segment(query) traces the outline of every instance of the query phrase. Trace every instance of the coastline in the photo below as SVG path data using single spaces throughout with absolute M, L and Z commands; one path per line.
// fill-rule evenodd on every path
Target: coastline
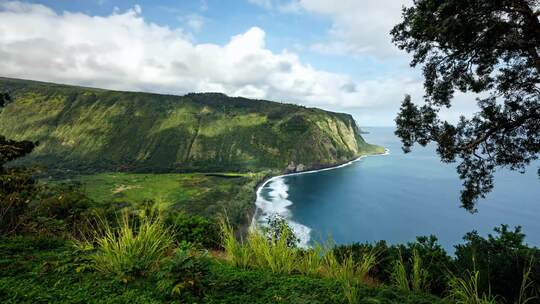
M 298 172 L 291 172 L 273 176 L 269 175 L 256 185 L 254 208 L 249 216 L 251 217 L 249 226 L 248 230 L 254 229 L 257 224 L 257 219 L 262 209 L 256 204 L 261 198 L 261 193 L 263 188 L 269 183 L 283 177 L 299 175 L 316 173 L 331 170 L 342 168 L 350 165 L 364 158 L 375 156 L 382 156 L 390 154 L 390 150 L 385 147 L 385 151 L 381 153 L 368 154 L 362 155 L 356 158 L 333 165 L 326 166 L 322 166 L 318 168 L 311 168 L 304 171 Z

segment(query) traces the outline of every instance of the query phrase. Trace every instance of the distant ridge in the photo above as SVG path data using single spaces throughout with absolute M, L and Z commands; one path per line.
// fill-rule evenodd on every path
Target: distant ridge
M 363 139 L 353 118 L 349 115 L 289 104 L 227 96 L 220 93 L 195 93 L 179 96 L 137 92 L 123 92 L 0 77 L 0 91 L 8 91 L 14 99 L 0 112 L 0 133 L 8 138 L 40 141 L 40 146 L 23 162 L 44 164 L 51 169 L 87 172 L 121 171 L 142 172 L 225 171 L 246 171 L 268 169 L 299 171 L 342 163 L 364 154 L 379 152 L 383 148 L 367 144 Z

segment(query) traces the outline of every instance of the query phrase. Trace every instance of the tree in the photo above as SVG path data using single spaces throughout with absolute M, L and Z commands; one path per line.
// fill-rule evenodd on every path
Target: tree
M 472 212 L 476 211 L 475 202 L 493 189 L 493 173 L 498 168 L 504 167 L 523 172 L 532 161 L 537 159 L 540 151 L 540 45 L 539 0 L 414 0 L 413 5 L 403 9 L 403 20 L 392 29 L 393 42 L 400 48 L 413 55 L 411 67 L 422 66 L 425 92 L 423 105 L 415 105 L 407 95 L 396 119 L 397 128 L 396 135 L 401 138 L 404 152 L 409 152 L 415 143 L 424 146 L 431 142 L 437 144 L 437 152 L 443 162 L 454 162 L 460 160 L 457 170 L 464 186 L 461 195 L 462 206 Z M 456 90 L 475 93 L 482 97 L 477 98 L 479 111 L 469 118 L 461 117 L 458 123 L 454 124 L 441 120 L 439 113 L 441 109 L 450 107 Z
M 4 165 L 11 161 L 31 153 L 35 146 L 34 142 L 26 141 L 16 141 L 7 139 L 0 135 L 0 232 L 4 233 L 8 233 L 16 230 L 21 221 L 19 216 L 23 213 L 33 194 L 35 186 L 35 180 L 33 179 L 31 170 L 24 168 L 8 168 Z M 11 101 L 10 96 L 6 93 L 0 93 L 0 111 L 5 104 Z

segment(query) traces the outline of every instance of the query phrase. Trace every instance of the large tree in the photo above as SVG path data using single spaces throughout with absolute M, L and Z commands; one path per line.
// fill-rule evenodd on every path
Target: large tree
M 461 195 L 462 206 L 470 211 L 475 211 L 475 202 L 493 189 L 493 174 L 497 168 L 504 167 L 523 172 L 529 164 L 540 155 L 540 24 L 538 18 L 540 14 L 538 0 L 414 0 L 413 5 L 403 9 L 402 22 L 395 26 L 391 32 L 395 45 L 413 55 L 411 67 L 421 66 L 424 77 L 425 96 L 422 105 L 415 105 L 407 95 L 396 119 L 397 127 L 396 134 L 402 139 L 404 152 L 409 152 L 416 142 L 424 146 L 433 141 L 443 162 L 460 161 L 457 170 L 464 186 Z M 456 91 L 477 93 L 481 97 L 477 98 L 478 112 L 469 117 L 462 117 L 455 125 L 443 120 L 438 116 L 441 109 L 450 107 Z

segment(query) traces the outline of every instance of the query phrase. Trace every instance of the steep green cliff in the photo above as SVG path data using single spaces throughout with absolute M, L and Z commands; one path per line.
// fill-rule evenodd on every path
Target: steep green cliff
M 0 78 L 0 91 L 8 91 L 14 100 L 0 112 L 0 134 L 9 138 L 39 141 L 39 147 L 24 162 L 45 164 L 51 169 L 68 169 L 80 172 L 121 171 L 155 172 L 228 170 L 239 171 L 267 169 L 290 170 L 302 170 L 335 164 L 349 160 L 362 154 L 380 152 L 382 148 L 365 143 L 354 121 L 350 115 L 261 100 L 228 97 L 218 93 L 192 94 L 178 96 L 131 92 L 122 92 L 4 78 Z

